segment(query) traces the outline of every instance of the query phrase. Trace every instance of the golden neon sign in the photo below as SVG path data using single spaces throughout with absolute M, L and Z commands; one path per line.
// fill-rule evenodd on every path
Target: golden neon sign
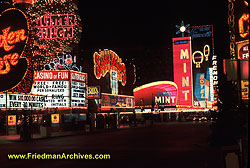
M 210 47 L 209 45 L 205 45 L 203 49 L 203 53 L 200 51 L 195 51 L 192 55 L 192 59 L 194 64 L 196 64 L 196 68 L 200 68 L 202 66 L 200 66 L 204 59 L 205 56 L 205 61 L 208 61 L 208 59 L 210 52 Z M 198 60 L 200 61 L 197 61 Z
M 243 14 L 239 20 L 238 23 L 239 29 L 239 33 L 242 38 L 245 38 L 248 34 L 249 36 L 249 14 Z M 244 22 L 248 22 L 247 30 L 244 30 Z
M 12 50 L 15 46 L 13 44 L 26 40 L 27 36 L 25 36 L 25 30 L 23 29 L 15 31 L 10 31 L 11 27 L 9 27 L 2 30 L 3 35 L 0 35 L 0 48 L 4 47 L 2 48 L 7 52 Z M 12 53 L 10 54 L 4 55 L 2 59 L 0 56 L 0 74 L 8 74 L 11 68 L 10 64 L 14 66 L 18 63 L 19 54 L 17 53 Z M 2 68 L 6 67 L 5 68 L 5 69 Z
M 105 76 L 109 71 L 110 74 L 111 70 L 116 71 L 117 71 L 117 80 L 120 81 L 123 86 L 125 86 L 127 78 L 126 77 L 126 68 L 124 63 L 122 63 L 122 60 L 114 51 L 105 49 L 104 51 L 100 51 L 100 53 L 95 52 L 93 57 L 94 59 L 94 74 L 97 79 L 101 79 L 100 78 Z

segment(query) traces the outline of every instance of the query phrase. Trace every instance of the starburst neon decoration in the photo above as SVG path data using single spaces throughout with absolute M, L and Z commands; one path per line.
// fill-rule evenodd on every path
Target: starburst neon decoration
M 176 28 L 180 29 L 175 33 L 177 34 L 182 33 L 182 37 L 184 37 L 184 32 L 189 33 L 191 32 L 187 29 L 190 25 L 191 24 L 184 25 L 184 20 L 183 22 L 182 20 L 181 25 L 182 26 L 176 25 Z

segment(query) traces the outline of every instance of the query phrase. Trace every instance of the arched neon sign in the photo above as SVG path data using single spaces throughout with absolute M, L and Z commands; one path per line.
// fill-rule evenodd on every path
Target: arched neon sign
M 100 78 L 105 76 L 109 71 L 110 74 L 111 70 L 116 71 L 117 71 L 117 80 L 120 81 L 123 86 L 125 86 L 127 80 L 126 73 L 126 68 L 124 63 L 122 63 L 122 60 L 114 51 L 105 49 L 104 51 L 100 51 L 99 53 L 95 52 L 93 56 L 94 62 L 94 74 L 97 79 L 101 79 Z

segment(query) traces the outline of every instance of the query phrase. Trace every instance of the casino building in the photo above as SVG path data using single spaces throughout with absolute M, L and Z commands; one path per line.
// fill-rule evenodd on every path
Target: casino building
M 21 127 L 29 128 L 31 133 L 36 134 L 41 134 L 41 136 L 49 136 L 50 132 L 65 131 L 84 131 L 87 122 L 88 104 L 86 93 L 88 81 L 87 74 L 82 71 L 82 67 L 76 64 L 77 57 L 72 55 L 77 53 L 78 44 L 81 36 L 81 31 L 80 17 L 76 8 L 72 8 L 76 1 L 51 1 L 41 0 L 37 1 L 23 0 L 14 0 L 12 6 L 8 3 L 5 9 L 1 11 L 0 39 L 6 39 L 1 41 L 0 51 L 0 135 L 19 134 Z M 55 6 L 60 6 L 60 8 L 55 8 Z

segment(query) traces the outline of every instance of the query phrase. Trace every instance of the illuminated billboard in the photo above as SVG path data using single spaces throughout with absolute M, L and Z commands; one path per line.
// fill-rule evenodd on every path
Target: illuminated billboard
M 17 109 L 44 109 L 45 107 L 45 96 L 41 95 L 24 94 L 6 93 L 0 93 L 0 108 Z
M 236 27 L 235 34 L 235 41 L 237 42 L 249 39 L 249 17 L 248 2 L 245 0 L 236 0 L 231 2 L 235 3 L 234 4 L 234 13 L 235 29 Z
M 104 93 L 103 92 L 100 100 L 101 106 L 102 109 L 117 108 L 133 108 L 134 106 L 134 98 L 133 96 L 117 95 L 110 94 Z
M 193 79 L 192 75 L 191 46 L 191 37 L 180 37 L 178 38 L 174 38 L 172 39 L 173 45 L 173 57 L 174 77 L 174 81 L 177 85 L 178 89 L 178 100 L 177 105 L 182 105 L 193 106 Z
M 8 126 L 16 126 L 16 115 L 8 115 Z
M 54 124 L 58 124 L 60 122 L 60 118 L 59 114 L 51 114 L 51 123 Z
M 85 73 L 70 71 L 71 79 L 71 107 L 87 107 L 86 90 L 87 79 L 87 75 Z
M 126 71 L 126 67 L 124 63 L 122 63 L 122 60 L 114 51 L 105 49 L 104 51 L 100 51 L 99 53 L 95 52 L 93 56 L 94 64 L 94 74 L 97 79 L 100 79 L 101 77 L 105 77 L 105 75 L 109 72 L 111 75 L 112 77 L 111 71 L 116 71 L 117 73 L 116 78 L 117 81 L 121 82 L 122 85 L 125 86 L 127 81 Z M 113 81 L 113 78 L 111 77 L 110 81 Z
M 4 11 L 0 16 L 0 75 L 0 92 L 3 91 L 15 92 L 19 91 L 25 93 L 29 92 L 31 87 L 32 80 L 31 65 L 29 64 L 29 60 L 30 54 L 28 56 L 26 43 L 27 44 L 29 40 L 29 34 L 28 30 L 29 26 L 27 21 L 26 16 L 23 12 L 18 9 L 11 8 Z
M 61 71 L 35 71 L 34 80 L 34 84 L 32 89 L 32 93 L 46 95 L 45 102 L 45 106 L 49 108 L 67 108 L 72 107 L 87 108 L 86 90 L 87 74 L 74 71 L 71 71 L 63 70 Z
M 167 106 L 175 106 L 177 103 L 178 96 L 177 95 L 177 86 L 174 82 L 168 81 L 157 81 L 159 82 L 155 82 L 143 85 L 134 89 L 135 106 L 138 107 L 138 106 L 142 107 L 145 106 L 152 107 L 152 105 Z
M 237 45 L 237 53 L 238 59 L 244 59 L 249 60 L 249 40 L 245 40 L 247 41 L 238 42 Z
M 88 86 L 87 89 L 87 98 L 90 99 L 100 99 L 101 95 L 101 91 L 100 86 Z
M 197 101 L 204 101 L 206 100 L 205 91 L 206 90 L 205 85 L 205 74 L 203 73 L 197 73 L 196 75 L 196 79 L 194 91 L 194 96 L 195 96 Z
M 195 95 L 194 100 L 201 101 L 208 101 L 208 97 L 203 96 L 205 95 L 209 96 L 209 91 L 215 90 L 215 87 L 218 87 L 218 79 L 217 60 L 217 56 L 215 55 L 214 54 L 213 27 L 212 25 L 204 25 L 200 26 L 194 26 L 189 28 L 192 41 L 191 42 L 192 50 L 192 54 L 193 76 L 193 82 L 197 84 L 194 85 Z M 208 88 L 206 90 L 205 88 L 205 84 L 204 82 L 204 89 L 199 87 L 202 86 L 200 82 L 203 81 L 203 80 L 200 79 L 201 75 L 199 74 L 203 74 L 204 80 L 205 82 L 206 80 L 214 82 L 209 82 Z M 198 94 L 198 90 L 204 91 L 204 93 L 200 94 Z M 213 68 L 213 72 L 210 70 L 211 73 L 208 73 L 211 67 Z M 212 88 L 210 90 L 210 87 L 214 87 Z
M 27 14 L 29 15 L 32 25 L 31 30 L 34 34 L 35 38 L 34 42 L 31 47 L 33 53 L 38 62 L 40 60 L 40 65 L 44 65 L 50 63 L 55 56 L 55 53 L 60 52 L 58 53 L 65 52 L 70 53 L 74 52 L 78 45 L 81 37 L 82 28 L 81 25 L 81 20 L 78 11 L 77 4 L 71 0 L 67 1 L 55 0 L 51 1 L 45 0 L 35 0 L 33 4 L 27 10 Z M 39 68 L 34 70 L 40 70 Z

